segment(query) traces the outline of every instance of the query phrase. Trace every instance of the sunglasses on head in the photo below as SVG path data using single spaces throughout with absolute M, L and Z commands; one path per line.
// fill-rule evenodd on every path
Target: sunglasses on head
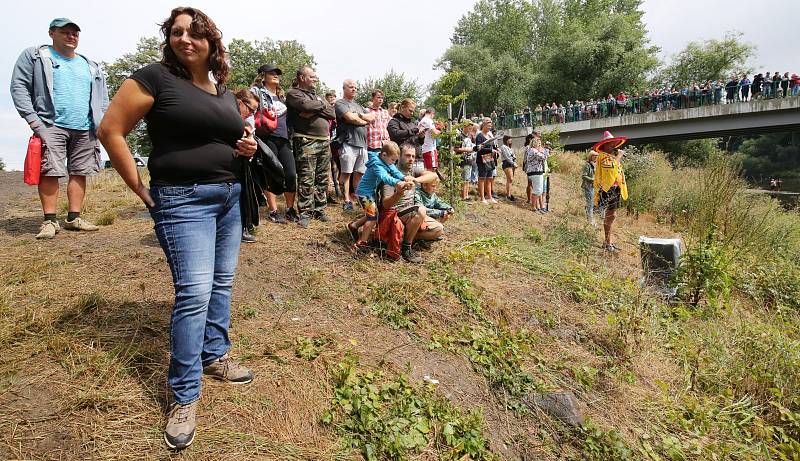
M 241 100 L 238 101 L 245 106 L 250 112 L 254 113 L 257 111 L 257 107 L 255 108 L 252 107 L 247 103 Z

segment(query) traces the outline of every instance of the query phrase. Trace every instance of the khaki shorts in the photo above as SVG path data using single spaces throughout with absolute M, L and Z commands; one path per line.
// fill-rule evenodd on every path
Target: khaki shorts
M 68 175 L 79 176 L 87 176 L 95 174 L 100 170 L 101 164 L 100 150 L 97 138 L 92 130 L 73 130 L 52 125 L 48 126 L 45 126 L 37 130 L 37 134 L 42 138 L 44 146 L 41 164 L 41 175 L 51 177 L 63 177 Z
M 342 173 L 350 174 L 354 172 L 360 173 L 362 174 L 366 172 L 366 165 L 368 152 L 366 148 L 358 147 L 346 143 L 342 145 L 340 153 L 340 168 Z
M 420 226 L 419 231 L 435 230 L 444 227 L 442 223 L 433 218 L 429 216 L 425 216 L 424 220 Z M 400 221 L 406 224 L 408 220 L 418 213 L 409 213 L 399 217 Z

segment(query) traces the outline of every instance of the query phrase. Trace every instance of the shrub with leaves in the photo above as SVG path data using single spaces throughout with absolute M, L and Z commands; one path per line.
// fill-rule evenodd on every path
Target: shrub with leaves
M 704 300 L 710 307 L 721 307 L 723 302 L 728 299 L 733 281 L 730 270 L 731 262 L 725 247 L 715 239 L 711 231 L 707 238 L 696 245 L 689 248 L 683 256 L 677 269 L 674 273 L 671 282 L 672 286 L 677 288 L 677 296 L 695 308 Z

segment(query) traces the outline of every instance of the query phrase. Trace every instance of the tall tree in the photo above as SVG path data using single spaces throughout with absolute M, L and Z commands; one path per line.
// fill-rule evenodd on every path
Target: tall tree
M 655 68 L 657 48 L 649 45 L 642 19 L 641 0 L 480 0 L 471 11 L 461 18 L 455 29 L 451 46 L 436 65 L 447 73 L 458 71 L 464 73 L 461 86 L 457 85 L 453 90 L 469 92 L 468 106 L 470 112 L 488 112 L 497 107 L 512 110 L 537 102 L 585 99 L 622 90 L 637 89 L 645 84 L 646 78 Z
M 294 40 L 282 40 L 274 41 L 268 38 L 262 41 L 249 42 L 241 39 L 233 39 L 228 46 L 228 50 L 231 67 L 230 86 L 250 87 L 257 76 L 257 69 L 263 64 L 271 63 L 280 68 L 284 73 L 281 83 L 284 90 L 288 89 L 297 69 L 302 65 L 316 66 L 313 55 L 307 52 L 304 45 Z
M 139 39 L 134 52 L 128 53 L 119 58 L 112 63 L 103 63 L 103 67 L 107 75 L 107 82 L 110 96 L 113 96 L 126 78 L 135 71 L 152 63 L 159 62 L 161 58 L 160 41 L 157 37 L 143 37 Z
M 135 51 L 124 55 L 111 63 L 103 63 L 103 67 L 107 75 L 107 81 L 110 97 L 114 95 L 125 80 L 135 71 L 150 64 L 160 61 L 161 57 L 160 40 L 156 37 L 141 37 L 138 42 Z M 128 135 L 126 139 L 133 154 L 140 156 L 149 156 L 152 150 L 152 144 L 147 131 L 146 122 L 142 119 Z
M 672 57 L 671 63 L 658 74 L 657 82 L 666 85 L 687 85 L 693 82 L 701 82 L 720 79 L 724 81 L 735 75 L 741 78 L 742 74 L 751 72 L 745 65 L 757 47 L 742 40 L 742 34 L 738 32 L 727 32 L 722 40 L 713 39 L 701 42 L 689 42 L 684 49 Z
M 368 78 L 363 81 L 358 81 L 358 89 L 356 97 L 356 101 L 360 104 L 366 106 L 371 104 L 371 93 L 373 89 L 380 89 L 385 94 L 385 106 L 392 102 L 398 102 L 404 98 L 410 98 L 418 102 L 422 95 L 422 90 L 416 80 L 407 78 L 403 73 L 398 73 L 393 70 L 391 70 L 379 78 Z

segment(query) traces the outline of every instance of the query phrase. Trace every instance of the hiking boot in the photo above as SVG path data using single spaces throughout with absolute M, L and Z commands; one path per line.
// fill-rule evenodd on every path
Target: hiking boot
M 345 201 L 342 206 L 343 210 L 348 211 L 353 211 L 353 202 L 351 201 Z
M 613 244 L 605 244 L 604 246 L 604 250 L 611 253 L 616 253 L 620 251 L 618 247 L 617 247 Z
M 68 230 L 77 231 L 95 231 L 99 230 L 99 227 L 77 216 L 73 221 L 65 221 L 64 229 Z
M 298 225 L 304 229 L 308 229 L 310 222 L 310 217 L 308 216 L 302 216 L 297 220 Z
M 509 195 L 508 197 L 507 195 L 507 200 L 512 202 L 516 201 L 516 199 L 513 195 Z
M 271 222 L 279 224 L 287 224 L 287 220 L 276 210 L 272 211 L 268 214 L 268 218 Z
M 312 218 L 318 220 L 322 222 L 329 222 L 331 218 L 322 211 L 315 211 L 313 212 L 312 213 Z
M 285 219 L 289 222 L 296 222 L 299 220 L 299 216 L 295 208 L 288 208 L 285 213 Z
M 246 229 L 243 229 L 242 234 L 242 242 L 245 243 L 254 243 L 257 241 L 256 237 L 252 234 L 250 230 Z
M 164 439 L 167 445 L 170 449 L 181 450 L 191 445 L 195 437 L 196 423 L 196 412 L 198 401 L 185 404 L 174 403 L 171 407 L 168 414 L 167 424 L 164 433 Z
M 56 234 L 60 231 L 60 227 L 58 223 L 50 220 L 45 220 L 41 225 L 39 231 L 35 237 L 37 239 L 50 239 L 54 238 Z
M 401 250 L 401 255 L 407 262 L 415 264 L 419 264 L 423 263 L 423 259 L 418 255 L 416 253 L 410 244 L 403 243 Z
M 213 378 L 235 384 L 245 384 L 250 383 L 253 379 L 253 374 L 251 370 L 230 359 L 227 353 L 215 361 L 203 367 L 203 374 L 207 375 Z

